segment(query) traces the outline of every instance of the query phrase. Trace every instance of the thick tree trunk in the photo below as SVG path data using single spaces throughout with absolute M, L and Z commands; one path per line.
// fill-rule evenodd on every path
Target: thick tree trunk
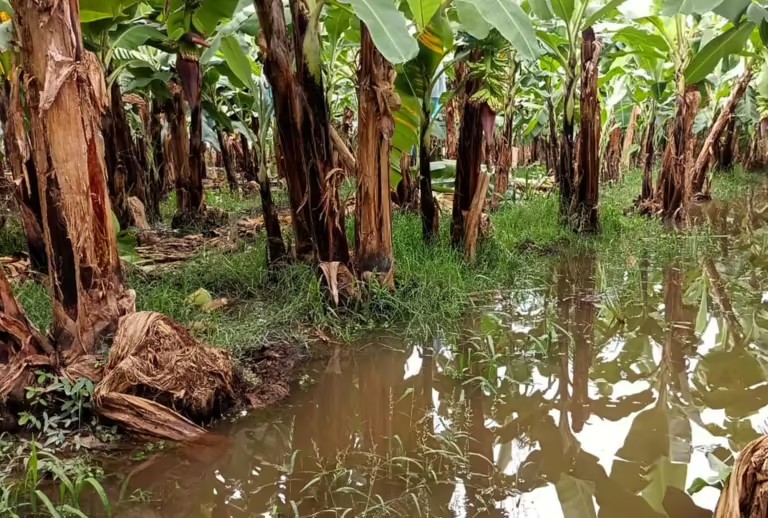
M 356 202 L 356 255 L 358 271 L 362 274 L 378 274 L 384 286 L 394 287 L 394 265 L 390 187 L 390 160 L 394 127 L 393 112 L 398 109 L 396 95 L 393 90 L 395 74 L 391 64 L 387 62 L 377 49 L 365 24 L 361 23 L 362 36 L 360 66 L 358 74 L 359 96 L 359 115 L 358 180 Z
M 265 56 L 264 70 L 273 92 L 281 158 L 276 156 L 276 160 L 284 160 L 283 169 L 288 188 L 297 258 L 304 262 L 312 262 L 315 256 L 312 228 L 312 214 L 309 203 L 305 202 L 305 197 L 309 194 L 308 175 L 308 162 L 312 157 L 305 157 L 301 121 L 302 107 L 295 78 L 292 72 L 294 57 L 287 29 L 281 0 L 255 0 L 256 6 L 264 37 L 266 48 L 263 52 Z
M 465 89 L 465 97 L 463 109 L 461 116 L 461 123 L 452 216 L 451 240 L 454 247 L 467 247 L 465 241 L 467 234 L 466 217 L 470 210 L 473 201 L 480 185 L 481 167 L 483 160 L 483 149 L 485 142 L 485 137 L 492 139 L 492 133 L 485 135 L 484 126 L 492 132 L 495 115 L 485 102 L 479 103 L 472 100 L 472 96 L 478 91 L 481 86 L 480 80 L 476 78 L 468 78 Z M 477 61 L 482 59 L 481 51 L 474 50 L 471 59 Z M 473 231 L 471 235 L 477 237 L 479 233 Z
M 494 191 L 490 207 L 491 210 L 497 210 L 501 203 L 509 188 L 509 182 L 512 154 L 511 138 L 512 132 L 512 127 L 511 120 L 508 119 L 504 135 L 496 139 L 496 166 L 494 187 Z
M 668 219 L 678 217 L 679 212 L 683 205 L 690 197 L 688 177 L 686 168 L 688 144 L 692 137 L 692 128 L 700 103 L 701 95 L 694 87 L 688 87 L 684 94 L 677 94 L 677 111 L 673 121 L 663 159 L 656 192 L 663 217 Z
M 239 185 L 227 138 L 221 130 L 217 128 L 217 137 L 221 151 L 221 155 L 230 191 L 234 193 L 239 191 Z
M 133 307 L 132 294 L 124 289 L 107 186 L 103 143 L 99 121 L 107 106 L 106 88 L 102 70 L 95 57 L 83 49 L 79 20 L 79 4 L 77 0 L 40 3 L 34 0 L 13 0 L 14 24 L 21 47 L 22 66 L 26 73 L 26 104 L 29 108 L 29 124 L 34 144 L 33 155 L 38 175 L 44 230 L 49 266 L 49 284 L 53 301 L 53 337 L 58 349 L 69 353 L 71 357 L 95 352 L 103 336 L 114 331 L 118 318 Z
M 611 183 L 618 181 L 621 175 L 622 132 L 621 128 L 617 126 L 611 131 L 604 161 L 604 174 L 603 181 Z
M 27 244 L 31 267 L 38 272 L 47 272 L 48 262 L 42 224 L 42 213 L 38 183 L 38 177 L 32 152 L 30 139 L 24 126 L 24 113 L 21 101 L 21 71 L 15 69 L 6 80 L 0 93 L 0 118 L 2 118 L 6 153 L 13 177 L 17 183 L 14 191 Z
M 103 127 L 104 141 L 110 144 L 105 146 L 105 158 L 107 166 L 110 193 L 113 209 L 122 228 L 136 225 L 128 200 L 131 196 L 135 196 L 146 206 L 146 191 L 144 183 L 144 172 L 138 159 L 138 154 L 126 114 L 118 81 L 114 81 L 111 86 L 109 95 L 110 103 L 107 113 L 103 119 L 104 123 Z
M 350 258 L 346 232 L 344 209 L 340 205 L 338 192 L 338 181 L 334 181 L 333 162 L 333 151 L 330 133 L 331 127 L 328 103 L 320 68 L 321 56 L 321 43 L 310 16 L 315 0 L 290 0 L 293 23 L 294 49 L 296 61 L 296 84 L 299 88 L 300 106 L 303 112 L 301 118 L 301 135 L 304 146 L 309 188 L 308 197 L 312 218 L 313 237 L 320 262 L 340 262 L 348 265 Z
M 174 217 L 173 227 L 182 227 L 198 222 L 205 209 L 205 203 L 203 185 L 203 179 L 206 175 L 205 169 L 204 148 L 202 138 L 202 111 L 201 98 L 202 76 L 199 62 L 196 57 L 189 57 L 179 53 L 176 62 L 176 70 L 182 84 L 183 97 L 190 110 L 189 143 L 187 158 L 188 168 L 180 167 L 177 171 L 185 174 L 178 174 L 176 182 L 177 192 L 177 213 Z M 186 126 L 186 118 L 180 119 L 177 113 L 177 122 L 182 121 Z M 176 109 L 181 111 L 184 116 L 184 109 L 183 104 Z
M 640 106 L 635 106 L 632 112 L 629 124 L 626 131 L 621 152 L 621 161 L 620 168 L 622 173 L 629 169 L 631 160 L 631 149 L 634 143 L 635 136 L 637 129 L 637 122 L 641 112 Z
M 575 231 L 593 233 L 600 229 L 598 204 L 599 200 L 600 166 L 601 115 L 598 94 L 599 61 L 602 45 L 596 38 L 592 28 L 583 32 L 582 59 L 581 122 L 580 133 L 580 144 L 574 186 L 570 220 Z
M 695 194 L 701 193 L 706 190 L 705 194 L 709 194 L 709 186 L 704 190 L 705 183 L 708 170 L 714 156 L 713 151 L 714 144 L 719 141 L 721 136 L 733 117 L 737 106 L 743 97 L 754 75 L 753 69 L 750 66 L 737 84 L 728 102 L 721 112 L 711 129 L 696 160 L 691 176 L 691 180 L 690 193 Z
M 737 457 L 730 475 L 720 496 L 714 516 L 716 518 L 762 518 L 768 515 L 768 451 L 768 437 L 764 436 L 751 442 L 741 451 Z

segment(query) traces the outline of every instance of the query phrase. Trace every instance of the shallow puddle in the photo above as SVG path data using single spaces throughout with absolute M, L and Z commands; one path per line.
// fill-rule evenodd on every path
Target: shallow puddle
M 654 258 L 565 257 L 553 268 L 551 282 L 539 289 L 504 293 L 465 323 L 461 336 L 438 334 L 424 343 L 405 343 L 393 337 L 377 337 L 363 353 L 351 355 L 347 346 L 311 372 L 286 405 L 222 423 L 200 443 L 169 452 L 149 453 L 145 459 L 115 468 L 114 486 L 133 499 L 122 516 L 163 517 L 337 516 L 396 516 L 623 517 L 710 517 L 735 453 L 766 430 L 768 395 L 768 200 L 764 192 L 732 207 L 710 205 L 698 215 L 718 228 L 721 257 L 692 264 L 656 264 Z

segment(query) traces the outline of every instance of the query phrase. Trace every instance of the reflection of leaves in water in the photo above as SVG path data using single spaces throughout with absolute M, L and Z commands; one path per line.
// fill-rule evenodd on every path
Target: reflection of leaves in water
M 687 465 L 683 464 L 673 463 L 669 457 L 663 457 L 658 459 L 651 469 L 647 477 L 648 483 L 647 487 L 642 491 L 642 495 L 653 509 L 666 515 L 663 503 L 669 487 L 681 489 L 684 489 L 687 471 Z
M 559 480 L 554 484 L 558 495 L 563 512 L 564 518 L 585 518 L 596 517 L 595 506 L 593 500 L 595 489 L 595 483 L 578 479 L 566 474 L 562 474 Z

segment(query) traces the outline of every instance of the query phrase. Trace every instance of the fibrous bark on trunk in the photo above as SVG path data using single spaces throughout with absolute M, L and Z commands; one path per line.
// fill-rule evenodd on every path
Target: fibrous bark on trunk
M 567 219 L 572 203 L 574 184 L 574 113 L 576 81 L 574 77 L 570 77 L 566 79 L 565 94 L 565 105 L 563 121 L 562 138 L 559 147 L 559 155 L 556 174 L 560 192 L 560 214 L 562 219 Z M 569 70 L 576 70 L 576 57 L 572 55 L 569 59 Z
M 4 83 L 0 93 L 0 118 L 2 118 L 6 155 L 15 182 L 14 195 L 16 199 L 25 236 L 31 267 L 37 272 L 47 272 L 48 264 L 45 242 L 42 225 L 42 213 L 38 183 L 38 177 L 32 153 L 31 142 L 24 125 L 24 115 L 21 100 L 21 70 L 13 69 Z
M 691 182 L 690 193 L 697 194 L 702 192 L 705 186 L 706 176 L 714 155 L 713 150 L 715 142 L 719 141 L 724 131 L 729 124 L 734 115 L 737 106 L 743 97 L 754 75 L 753 69 L 749 67 L 737 84 L 728 102 L 721 112 L 711 129 L 696 160 L 691 176 Z M 709 194 L 708 186 L 704 194 Z
M 690 196 L 687 169 L 687 155 L 688 145 L 692 137 L 692 127 L 700 104 L 701 96 L 697 89 L 693 87 L 688 87 L 684 94 L 677 94 L 677 111 L 673 121 L 663 159 L 657 187 L 656 194 L 661 207 L 661 213 L 666 218 L 672 218 L 677 217 L 682 206 Z
M 629 169 L 631 160 L 631 149 L 634 143 L 635 135 L 637 128 L 637 122 L 641 112 L 640 106 L 635 106 L 632 112 L 629 124 L 626 131 L 621 152 L 621 165 L 620 163 L 621 172 L 627 171 Z
M 297 93 L 302 114 L 299 119 L 308 179 L 308 198 L 312 219 L 313 236 L 319 261 L 349 263 L 349 248 L 346 236 L 344 211 L 339 201 L 337 176 L 333 166 L 333 154 L 329 108 L 320 67 L 321 55 L 319 34 L 313 24 L 317 23 L 311 16 L 310 8 L 315 2 L 310 0 L 289 0 L 293 21 L 294 50 L 296 62 L 296 84 L 299 89 Z
M 603 171 L 604 172 L 603 181 L 611 183 L 618 181 L 621 175 L 622 131 L 618 126 L 611 131 L 605 156 Z
M 390 160 L 394 130 L 394 113 L 399 107 L 399 100 L 394 92 L 395 70 L 377 49 L 365 24 L 361 22 L 361 55 L 358 75 L 359 93 L 359 110 L 358 179 L 356 201 L 356 255 L 358 271 L 363 275 L 377 274 L 384 285 L 394 287 L 394 261 L 392 235 L 392 213 L 390 193 Z
M 253 152 L 250 150 L 247 136 L 241 132 L 240 137 L 240 144 L 243 154 L 243 175 L 245 182 L 258 182 L 258 172 L 257 165 L 254 161 L 254 154 L 256 153 L 255 144 Z M 254 117 L 256 132 L 255 134 L 258 135 L 259 125 L 259 121 L 258 117 Z
M 446 106 L 445 118 L 446 132 L 446 154 L 448 159 L 456 159 L 458 154 L 457 123 L 457 117 L 456 115 L 458 103 L 458 99 L 454 96 L 448 102 Z
M 590 28 L 583 32 L 582 57 L 581 124 L 580 131 L 580 142 L 573 188 L 573 196 L 570 219 L 572 227 L 578 232 L 598 232 L 600 227 L 598 204 L 599 198 L 601 121 L 598 86 L 599 62 L 602 45 L 596 38 L 594 30 Z
M 648 121 L 643 140 L 642 159 L 643 172 L 641 194 L 636 204 L 642 211 L 646 211 L 645 207 L 653 200 L 655 195 L 654 191 L 653 178 L 655 158 L 655 135 L 656 127 L 655 118 L 652 116 Z
M 423 238 L 426 243 L 431 243 L 435 241 L 439 233 L 439 214 L 437 209 L 437 205 L 432 188 L 432 182 L 431 163 L 427 139 L 429 135 L 429 118 L 430 114 L 424 110 L 422 114 L 419 145 L 419 187 Z M 455 124 L 455 120 L 448 120 L 448 116 L 446 116 L 446 125 Z M 455 127 L 450 138 L 455 139 Z M 455 141 L 448 144 L 448 146 L 455 145 Z M 450 131 L 450 126 L 447 126 L 447 131 Z
M 105 157 L 108 175 L 110 195 L 113 209 L 122 228 L 136 225 L 129 205 L 129 197 L 136 196 L 145 206 L 146 194 L 144 172 L 138 159 L 138 154 L 125 111 L 122 95 L 118 81 L 114 81 L 110 87 L 109 98 L 109 107 L 103 119 L 103 133 L 105 141 L 110 144 L 105 146 Z
M 286 26 L 282 0 L 255 0 L 263 35 L 264 72 L 272 88 L 277 125 L 280 154 L 275 160 L 283 161 L 282 167 L 277 168 L 285 173 L 292 215 L 292 220 L 296 250 L 296 257 L 303 262 L 312 262 L 315 256 L 312 228 L 312 215 L 309 203 L 304 201 L 309 192 L 307 162 L 311 157 L 305 157 L 304 152 L 301 119 L 302 109 L 295 78 L 292 71 L 294 60 L 294 56 Z
M 736 127 L 737 117 L 732 117 L 726 128 L 721 147 L 717 159 L 719 167 L 721 171 L 728 171 L 732 169 L 737 155 L 739 151 L 739 136 Z
M 229 187 L 231 192 L 239 192 L 239 185 L 231 154 L 228 140 L 224 134 L 220 129 L 217 129 L 217 138 L 219 143 L 221 155 Z
M 470 237 L 478 238 L 479 232 L 472 231 L 468 233 L 466 219 L 476 194 L 481 184 L 481 169 L 483 158 L 483 149 L 487 139 L 492 142 L 495 114 L 486 102 L 477 102 L 471 98 L 481 87 L 480 78 L 470 77 L 466 82 L 465 97 L 461 119 L 461 123 L 452 216 L 451 239 L 453 246 L 466 248 L 465 238 Z M 482 59 L 482 51 L 477 49 L 472 52 L 471 58 L 475 61 Z M 480 217 L 475 220 L 479 226 Z M 469 248 L 474 248 L 474 244 L 470 244 Z
M 201 101 L 202 73 L 197 52 L 191 49 L 198 45 L 208 45 L 197 35 L 189 32 L 182 40 L 181 47 L 176 59 L 176 72 L 181 82 L 183 97 L 190 109 L 189 143 L 187 158 L 188 168 L 180 167 L 176 171 L 184 174 L 177 175 L 176 183 L 177 199 L 177 213 L 174 217 L 174 227 L 181 227 L 198 222 L 205 209 L 205 201 L 203 183 L 206 173 L 202 135 L 202 106 Z M 182 120 L 186 126 L 186 117 Z M 181 108 L 183 115 L 184 111 L 183 104 Z
M 22 66 L 26 75 L 26 104 L 29 108 L 29 125 L 34 145 L 33 155 L 38 175 L 44 233 L 49 264 L 49 284 L 53 301 L 53 337 L 58 349 L 74 356 L 94 353 L 104 335 L 114 330 L 120 315 L 130 310 L 133 304 L 132 295 L 123 286 L 106 178 L 103 142 L 99 121 L 107 106 L 106 88 L 102 70 L 94 55 L 84 50 L 79 21 L 79 2 L 75 0 L 42 3 L 34 0 L 13 0 L 14 24 L 21 47 Z
M 160 208 L 163 197 L 167 191 L 166 179 L 167 177 L 167 167 L 162 138 L 162 103 L 153 99 L 148 127 L 148 140 L 151 146 L 151 164 L 149 164 L 148 177 L 148 185 L 146 191 L 146 201 L 145 205 L 148 218 L 152 222 L 159 221 L 161 217 Z

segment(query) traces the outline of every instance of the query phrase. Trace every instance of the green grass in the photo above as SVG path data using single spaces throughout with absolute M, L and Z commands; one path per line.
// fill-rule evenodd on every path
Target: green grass
M 604 190 L 601 200 L 602 233 L 597 236 L 579 236 L 560 225 L 556 193 L 504 204 L 492 217 L 492 235 L 480 245 L 476 262 L 469 266 L 449 244 L 449 214 L 442 217 L 440 239 L 433 247 L 422 243 L 420 217 L 416 214 L 394 214 L 394 238 L 397 290 L 393 292 L 370 286 L 360 301 L 342 308 L 331 308 L 315 270 L 305 265 L 292 265 L 272 274 L 266 269 L 263 239 L 256 243 L 242 242 L 236 252 L 207 251 L 171 272 L 150 275 L 128 266 L 126 276 L 128 285 L 137 291 L 139 309 L 163 312 L 191 327 L 198 336 L 239 356 L 278 337 L 304 344 L 318 329 L 341 340 L 351 340 L 370 330 L 396 326 L 408 335 L 424 335 L 440 327 L 456 327 L 476 303 L 484 301 L 484 295 L 503 289 L 547 286 L 554 266 L 563 255 L 594 252 L 606 269 L 620 275 L 639 257 L 661 261 L 672 259 L 691 260 L 715 247 L 706 226 L 683 232 L 665 230 L 657 219 L 624 215 L 640 189 L 640 176 L 632 173 L 618 185 Z M 41 286 L 27 283 L 18 294 L 33 319 L 43 327 L 50 325 L 50 310 L 46 291 Z M 214 296 L 233 299 L 232 307 L 209 315 L 185 302 L 186 297 L 199 288 L 205 288 Z M 716 179 L 718 197 L 736 197 L 756 181 L 755 175 L 739 172 Z M 230 204 L 230 199 L 209 196 L 209 204 L 218 199 Z

